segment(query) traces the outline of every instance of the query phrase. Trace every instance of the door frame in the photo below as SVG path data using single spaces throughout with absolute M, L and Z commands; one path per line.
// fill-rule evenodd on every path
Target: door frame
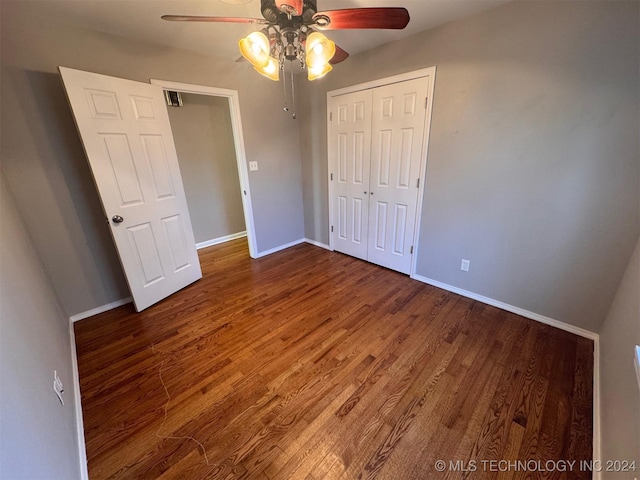
M 329 91 L 327 93 L 327 168 L 329 220 L 328 228 L 329 234 L 329 250 L 334 251 L 333 233 L 331 229 L 334 224 L 333 219 L 333 187 L 331 178 L 332 174 L 333 160 L 331 156 L 332 149 L 331 120 L 331 103 L 334 98 L 343 95 L 396 83 L 427 77 L 429 78 L 427 101 L 425 112 L 426 118 L 423 136 L 423 142 L 421 154 L 420 175 L 420 183 L 418 191 L 415 225 L 413 240 L 413 252 L 409 277 L 414 278 L 416 274 L 416 269 L 419 246 L 419 241 L 421 226 L 422 210 L 426 180 L 426 171 L 428 159 L 428 152 L 435 84 L 436 72 L 436 66 L 426 68 L 401 74 L 351 86 Z
M 165 90 L 177 91 L 187 93 L 213 96 L 227 98 L 229 105 L 234 143 L 240 186 L 249 251 L 250 258 L 258 258 L 258 254 L 249 178 L 242 124 L 238 91 L 228 89 L 154 79 L 150 79 L 150 83 L 161 87 Z

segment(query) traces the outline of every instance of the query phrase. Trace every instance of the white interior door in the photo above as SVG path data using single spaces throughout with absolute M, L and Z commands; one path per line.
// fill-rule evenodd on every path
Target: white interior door
M 330 155 L 334 160 L 333 218 L 334 222 L 333 242 L 334 250 L 362 259 L 367 259 L 370 164 L 371 136 L 371 115 L 372 93 L 370 89 L 333 98 L 333 104 L 330 108 L 334 116 L 331 123 L 332 151 Z
M 161 87 L 67 68 L 59 67 L 65 88 L 90 166 L 137 311 L 142 310 L 202 277 L 175 148 Z
M 368 261 L 405 273 L 410 273 L 412 248 L 416 219 L 417 203 L 419 188 L 418 182 L 422 157 L 423 139 L 426 116 L 426 103 L 428 84 L 428 78 L 420 78 L 380 87 L 373 89 L 371 170 L 369 213 L 369 232 Z

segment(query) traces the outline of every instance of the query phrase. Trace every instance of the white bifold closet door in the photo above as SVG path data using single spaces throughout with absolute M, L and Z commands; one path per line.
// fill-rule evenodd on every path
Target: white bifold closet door
M 428 78 L 419 78 L 335 97 L 331 101 L 331 145 L 333 205 L 333 249 L 403 273 L 410 273 L 419 186 L 420 169 L 423 153 Z

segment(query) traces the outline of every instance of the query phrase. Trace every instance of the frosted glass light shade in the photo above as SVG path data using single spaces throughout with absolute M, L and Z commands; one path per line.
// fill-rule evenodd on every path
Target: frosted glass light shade
M 336 52 L 335 42 L 330 40 L 322 34 L 318 32 L 313 32 L 307 37 L 306 44 L 306 63 L 309 68 L 321 68 L 332 59 Z
M 308 80 L 312 81 L 323 77 L 333 69 L 332 65 L 328 63 L 315 67 L 308 66 Z
M 267 67 L 270 56 L 270 42 L 266 35 L 263 32 L 255 31 L 239 41 L 239 47 L 242 55 L 257 68 L 260 67 Z
M 273 57 L 269 57 L 267 65 L 263 67 L 254 66 L 255 70 L 262 75 L 274 81 L 279 81 L 279 71 L 280 73 L 279 63 L 277 59 Z

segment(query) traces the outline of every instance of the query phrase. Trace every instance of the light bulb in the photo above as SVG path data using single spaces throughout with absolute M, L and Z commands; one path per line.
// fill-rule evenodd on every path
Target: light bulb
M 328 63 L 317 66 L 308 66 L 308 80 L 312 81 L 323 77 L 333 69 L 332 65 Z
M 257 31 L 258 32 L 253 32 L 239 41 L 239 45 L 241 53 L 244 57 L 256 67 L 264 67 L 269 63 L 270 49 L 270 45 L 269 40 L 263 32 Z
M 267 65 L 261 67 L 255 66 L 254 68 L 257 72 L 266 77 L 274 81 L 279 81 L 279 74 L 280 70 L 278 60 L 273 57 L 269 57 Z
M 273 74 L 277 69 L 277 64 L 276 66 L 275 62 L 270 61 L 264 69 L 265 72 L 269 74 Z
M 306 64 L 310 67 L 318 68 L 322 67 L 332 59 L 336 51 L 335 43 L 319 32 L 313 32 L 307 37 L 306 44 Z

